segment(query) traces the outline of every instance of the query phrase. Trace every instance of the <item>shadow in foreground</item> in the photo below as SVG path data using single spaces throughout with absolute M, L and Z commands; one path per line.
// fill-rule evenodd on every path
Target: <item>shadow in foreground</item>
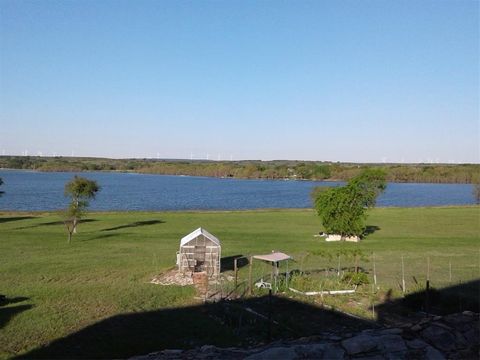
M 436 297 L 431 290 L 427 295 L 421 293 L 408 296 L 403 299 L 389 300 L 376 307 L 380 322 L 374 322 L 281 296 L 265 296 L 186 307 L 117 315 L 98 322 L 40 348 L 30 351 L 17 359 L 56 358 L 83 359 L 90 358 L 124 358 L 166 349 L 188 349 L 208 344 L 224 347 L 236 346 L 243 347 L 279 340 L 286 340 L 326 333 L 343 336 L 354 333 L 360 330 L 381 327 L 383 319 L 390 323 L 389 317 L 393 315 L 404 322 L 409 320 L 409 316 L 422 317 L 421 309 L 409 307 L 411 299 L 419 296 L 432 312 L 442 307 L 449 311 L 457 312 L 469 309 L 478 311 L 478 288 L 480 281 L 476 280 L 471 282 L 436 291 Z M 463 293 L 466 298 L 470 298 L 469 305 L 462 299 L 462 305 L 453 303 L 451 307 L 452 296 L 458 296 Z
M 466 283 L 458 284 L 442 289 L 437 289 L 430 287 L 428 291 L 424 290 L 412 293 L 407 295 L 403 298 L 391 300 L 388 297 L 383 304 L 376 306 L 379 322 L 394 323 L 399 319 L 409 316 L 426 314 L 443 315 L 460 312 L 467 310 L 475 312 L 480 312 L 480 278 Z
M 168 348 L 190 348 L 207 344 L 213 344 L 219 346 L 244 346 L 279 339 L 297 338 L 303 336 L 313 335 L 322 331 L 348 331 L 371 328 L 373 323 L 352 318 L 340 313 L 281 297 L 271 296 L 264 296 L 245 300 L 227 301 L 188 307 L 119 315 L 104 320 L 28 353 L 18 358 L 124 358 Z M 271 314 L 272 323 L 266 321 Z M 257 315 L 249 311 L 253 310 Z

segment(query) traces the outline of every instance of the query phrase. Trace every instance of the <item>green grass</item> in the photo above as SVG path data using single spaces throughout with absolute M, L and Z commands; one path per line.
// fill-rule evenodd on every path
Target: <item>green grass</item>
M 434 286 L 443 287 L 450 285 L 449 265 L 452 264 L 452 283 L 480 278 L 480 207 L 445 207 L 441 208 L 380 208 L 372 211 L 367 224 L 379 228 L 359 244 L 339 243 L 327 243 L 321 238 L 313 237 L 320 229 L 318 217 L 311 210 L 281 210 L 226 212 L 142 212 L 92 213 L 87 216 L 91 221 L 82 223 L 71 244 L 67 244 L 67 235 L 57 216 L 51 213 L 0 213 L 0 293 L 16 300 L 0 308 L 0 358 L 6 358 L 25 353 L 115 315 L 182 307 L 196 304 L 192 287 L 160 286 L 148 283 L 153 276 L 173 266 L 180 238 L 201 225 L 222 240 L 222 256 L 256 254 L 279 250 L 291 254 L 299 259 L 307 252 L 321 249 L 331 251 L 341 248 L 360 248 L 367 254 L 375 253 L 378 280 L 381 289 L 396 288 L 401 277 L 401 256 L 404 256 L 407 284 L 407 288 L 414 289 L 413 275 L 420 283 L 426 278 L 428 257 L 430 262 L 430 277 Z M 177 339 L 179 331 L 184 338 L 195 337 L 200 341 L 228 345 L 237 342 L 236 335 L 227 329 L 198 332 L 195 326 L 185 329 L 169 320 L 160 331 L 165 332 L 164 341 L 150 346 L 192 346 Z M 304 269 L 336 267 L 336 260 L 329 260 L 315 256 L 307 256 L 303 264 Z M 254 270 L 256 278 L 267 274 L 269 269 L 257 263 Z M 196 312 L 192 318 L 200 324 L 208 322 L 206 316 Z M 362 262 L 362 266 L 371 271 L 372 262 Z M 98 355 L 108 356 L 108 348 Z M 244 278 L 247 270 L 243 268 L 240 275 Z M 299 262 L 289 265 L 299 267 Z

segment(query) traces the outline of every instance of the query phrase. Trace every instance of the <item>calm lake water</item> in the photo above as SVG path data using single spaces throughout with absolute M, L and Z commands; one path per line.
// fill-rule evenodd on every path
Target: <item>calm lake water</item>
M 91 210 L 149 210 L 234 209 L 283 208 L 303 208 L 312 207 L 309 195 L 314 186 L 338 186 L 342 183 L 302 181 L 223 179 L 200 177 L 151 175 L 141 174 L 88 172 L 80 175 L 97 181 L 102 188 L 95 200 L 91 202 Z M 0 210 L 19 210 L 23 211 L 56 210 L 65 206 L 67 202 L 63 194 L 64 186 L 76 173 L 47 173 L 28 171 L 0 170 L 0 177 L 5 181 L 1 188 L 5 193 L 0 199 Z M 414 183 L 402 184 L 390 183 L 385 193 L 381 195 L 377 202 L 377 206 L 391 206 L 404 207 L 475 204 L 471 184 L 420 184 Z

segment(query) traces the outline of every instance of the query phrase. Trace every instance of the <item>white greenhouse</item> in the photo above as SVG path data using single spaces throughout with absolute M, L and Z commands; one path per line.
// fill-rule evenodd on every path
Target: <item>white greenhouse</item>
M 201 227 L 182 238 L 180 242 L 180 249 L 177 255 L 177 262 L 178 270 L 182 273 L 206 272 L 208 276 L 219 276 L 221 267 L 220 261 L 221 257 L 221 249 L 220 240 Z

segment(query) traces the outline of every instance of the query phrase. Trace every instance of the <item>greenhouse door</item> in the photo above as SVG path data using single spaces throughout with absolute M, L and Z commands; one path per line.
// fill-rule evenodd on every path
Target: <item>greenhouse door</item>
M 195 263 L 195 267 L 194 272 L 200 272 L 205 271 L 205 260 L 206 246 L 204 245 L 195 245 L 194 251 L 195 251 L 194 255 Z

